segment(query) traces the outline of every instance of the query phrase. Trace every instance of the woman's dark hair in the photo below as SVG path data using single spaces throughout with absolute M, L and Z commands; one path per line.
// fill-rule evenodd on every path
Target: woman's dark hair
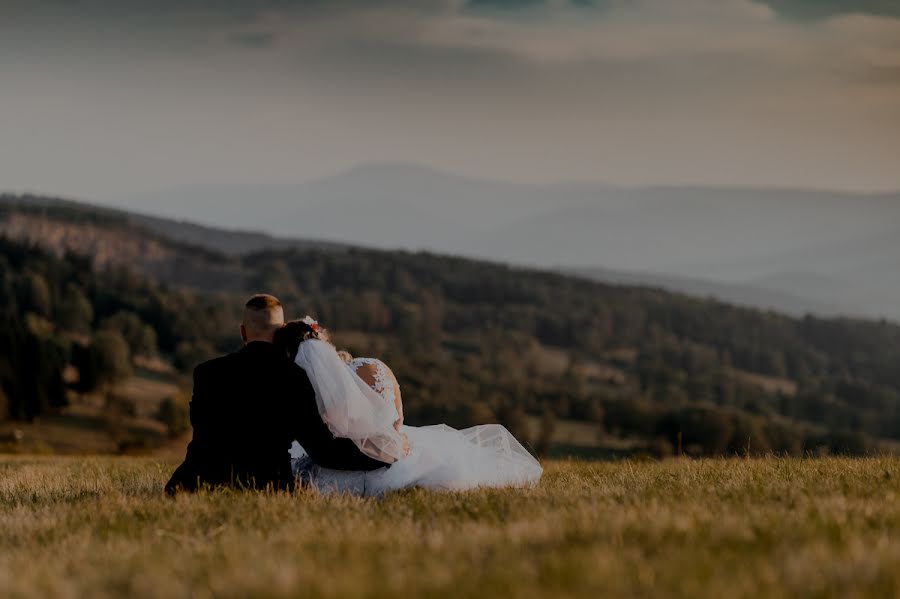
M 274 335 L 273 343 L 287 354 L 291 360 L 295 360 L 300 343 L 309 339 L 316 339 L 325 341 L 329 341 L 329 337 L 326 330 L 320 327 L 313 328 L 310 324 L 302 320 L 293 320 L 288 322 L 281 328 L 276 331 Z

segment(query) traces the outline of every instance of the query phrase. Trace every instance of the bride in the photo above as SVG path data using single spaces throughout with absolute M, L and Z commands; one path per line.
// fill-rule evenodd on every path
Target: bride
M 380 496 L 387 492 L 416 486 L 448 490 L 463 490 L 481 487 L 534 486 L 543 472 L 536 459 L 500 424 L 489 424 L 458 430 L 445 425 L 417 427 L 404 425 L 401 394 L 397 379 L 387 365 L 374 358 L 352 358 L 345 352 L 338 352 L 330 342 L 327 332 L 309 317 L 288 323 L 275 334 L 275 341 L 307 374 L 315 390 L 319 413 L 335 437 L 349 438 L 367 455 L 391 466 L 367 472 L 330 470 L 315 465 L 296 441 L 291 450 L 293 468 L 296 478 L 324 492 L 342 492 L 365 496 Z

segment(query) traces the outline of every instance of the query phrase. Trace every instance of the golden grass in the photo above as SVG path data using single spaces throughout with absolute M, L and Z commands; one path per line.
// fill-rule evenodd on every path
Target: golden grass
M 448 494 L 416 490 L 394 494 L 381 501 L 319 496 L 308 491 L 291 494 L 216 492 L 167 500 L 159 491 L 173 464 L 146 458 L 0 458 L 0 597 L 87 597 L 122 596 L 167 597 L 407 596 L 464 597 L 512 596 L 773 597 L 900 597 L 900 460 L 893 458 L 791 460 L 783 459 L 597 463 L 551 462 L 539 488 L 532 490 L 494 490 Z

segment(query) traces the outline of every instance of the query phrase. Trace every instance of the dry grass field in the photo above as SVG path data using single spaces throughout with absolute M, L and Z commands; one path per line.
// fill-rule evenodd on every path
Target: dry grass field
M 287 597 L 291 596 L 570 597 L 900 597 L 900 460 L 893 458 L 715 460 L 611 463 L 551 462 L 538 489 L 443 494 L 413 489 L 378 500 L 319 496 L 309 491 L 270 494 L 219 491 L 169 500 L 159 491 L 173 463 L 152 458 L 0 457 L 0 597 Z

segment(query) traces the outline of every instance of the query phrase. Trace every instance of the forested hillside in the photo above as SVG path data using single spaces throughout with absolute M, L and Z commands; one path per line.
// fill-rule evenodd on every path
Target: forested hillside
M 665 456 L 680 447 L 692 454 L 828 451 L 856 453 L 892 449 L 900 434 L 900 327 L 886 322 L 793 318 L 645 288 L 607 285 L 552 273 L 427 254 L 365 250 L 280 249 L 227 258 L 209 250 L 174 243 L 129 222 L 43 208 L 39 217 L 54 224 L 90 221 L 93 244 L 50 248 L 41 236 L 0 241 L 0 381 L 3 416 L 27 420 L 78 399 L 78 392 L 116 384 L 138 356 L 158 355 L 186 374 L 199 360 L 236 348 L 240 305 L 247 294 L 264 290 L 280 296 L 292 316 L 313 315 L 334 331 L 337 344 L 355 353 L 381 356 L 392 365 L 402 385 L 408 422 L 418 424 L 445 421 L 456 426 L 501 421 L 541 452 L 596 454 L 645 452 Z M 166 281 L 164 269 L 150 273 L 145 262 L 101 261 L 82 255 L 103 240 L 117 256 L 117 244 L 135 243 L 148 234 L 169 255 L 173 270 L 185 261 L 220 274 L 224 283 L 191 286 L 183 277 Z

